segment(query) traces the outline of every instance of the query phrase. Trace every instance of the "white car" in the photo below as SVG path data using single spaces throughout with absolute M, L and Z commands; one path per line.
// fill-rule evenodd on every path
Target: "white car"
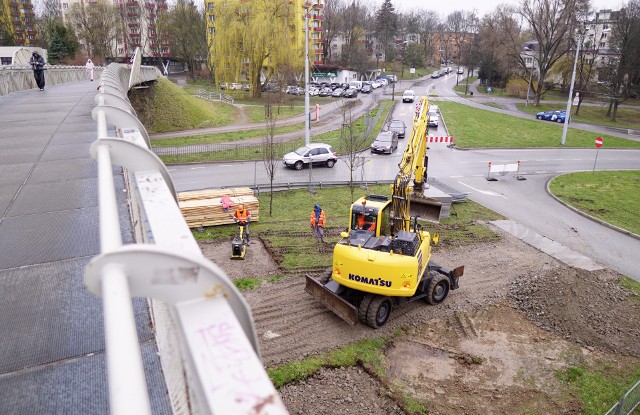
M 242 88 L 242 84 L 240 83 L 231 83 L 229 89 L 234 90 L 241 90 Z
M 317 96 L 319 94 L 319 90 L 317 88 L 313 87 L 309 87 L 309 96 Z
M 434 111 L 437 115 L 439 112 L 439 107 L 437 105 L 430 103 L 428 105 L 428 110 L 429 112 Z
M 464 68 L 461 67 L 457 69 L 457 74 L 464 74 Z
M 415 94 L 413 90 L 406 90 L 403 94 L 402 101 L 403 103 L 408 102 L 412 103 L 415 99 Z
M 434 110 L 430 108 L 428 112 L 428 123 L 427 123 L 429 127 L 438 127 L 439 121 L 439 117 L 438 113 Z
M 292 168 L 300 171 L 304 166 L 309 164 L 310 162 L 315 165 L 324 165 L 327 167 L 332 168 L 336 163 L 338 158 L 336 153 L 330 145 L 321 143 L 313 143 L 299 148 L 293 152 L 287 153 L 282 160 L 286 167 Z

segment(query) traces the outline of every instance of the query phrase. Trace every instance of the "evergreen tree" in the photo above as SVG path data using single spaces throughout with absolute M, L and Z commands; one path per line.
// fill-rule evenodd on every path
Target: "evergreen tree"
M 390 56 L 394 55 L 390 49 L 395 48 L 395 44 L 392 44 L 398 32 L 398 17 L 391 0 L 385 0 L 376 14 L 375 27 L 376 36 L 381 43 L 385 45 L 386 52 L 385 50 L 387 60 L 390 60 Z

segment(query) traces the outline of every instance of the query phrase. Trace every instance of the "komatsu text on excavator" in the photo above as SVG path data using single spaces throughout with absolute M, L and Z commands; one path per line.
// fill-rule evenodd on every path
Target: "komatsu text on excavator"
M 462 265 L 450 271 L 431 262 L 431 243 L 437 243 L 438 236 L 423 230 L 418 218 L 435 221 L 440 217 L 441 203 L 424 195 L 427 178 L 427 141 L 428 101 L 423 96 L 417 106 L 410 138 L 394 182 L 391 196 L 370 195 L 359 199 L 350 207 L 349 229 L 341 234 L 342 238 L 334 248 L 332 266 L 322 283 L 307 275 L 306 290 L 344 320 L 352 324 L 362 322 L 374 328 L 380 327 L 386 323 L 393 307 L 415 300 L 423 299 L 430 304 L 438 304 L 445 300 L 450 290 L 458 288 L 458 282 L 465 269 Z

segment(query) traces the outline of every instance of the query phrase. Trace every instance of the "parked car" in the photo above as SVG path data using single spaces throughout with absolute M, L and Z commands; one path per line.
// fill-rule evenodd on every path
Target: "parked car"
M 310 85 L 309 90 L 309 96 L 318 96 L 319 94 L 319 89 L 315 87 L 311 87 Z
M 371 145 L 371 149 L 372 153 L 386 153 L 390 154 L 397 149 L 398 145 L 398 136 L 396 132 L 390 131 L 384 131 L 379 133 L 375 140 Z
M 330 84 L 331 89 L 334 90 L 340 87 L 340 83 L 335 83 L 335 82 Z
M 234 90 L 241 90 L 242 88 L 242 84 L 240 83 L 231 83 L 229 89 Z
M 330 87 L 324 87 L 319 91 L 318 96 L 322 97 L 326 97 L 331 96 L 333 91 L 332 90 Z
M 250 91 L 251 89 L 251 85 L 249 84 L 242 84 L 242 89 L 245 91 Z
M 314 165 L 326 165 L 326 167 L 332 168 L 337 161 L 337 155 L 330 145 L 321 143 L 314 143 L 299 148 L 293 152 L 287 153 L 282 160 L 286 167 L 293 168 L 300 171 L 304 166 L 309 164 L 310 162 Z
M 334 89 L 331 95 L 333 97 L 341 97 L 344 91 L 342 88 L 337 88 L 335 89 Z
M 370 93 L 372 92 L 372 88 L 370 84 L 363 84 L 363 85 L 360 92 L 365 93 Z
M 460 67 L 457 70 L 457 74 L 464 74 L 464 68 Z
M 438 112 L 432 109 L 428 109 L 428 121 L 427 123 L 429 127 L 438 127 L 439 121 L 439 117 Z
M 408 102 L 412 103 L 415 99 L 415 94 L 413 90 L 406 90 L 403 94 L 402 101 L 403 103 Z
M 345 90 L 342 95 L 345 98 L 357 98 L 358 94 L 358 91 L 355 89 L 352 88 Z
M 382 86 L 382 83 L 378 81 L 372 81 L 371 84 L 374 89 L 376 89 Z
M 388 126 L 388 130 L 397 133 L 399 139 L 401 139 L 405 138 L 406 128 L 404 121 L 400 120 L 391 120 L 391 121 Z
M 536 118 L 540 120 L 544 120 L 553 121 L 560 123 L 564 123 L 565 121 L 566 115 L 566 111 L 564 110 L 554 110 L 556 111 L 552 111 L 540 112 L 536 114 Z

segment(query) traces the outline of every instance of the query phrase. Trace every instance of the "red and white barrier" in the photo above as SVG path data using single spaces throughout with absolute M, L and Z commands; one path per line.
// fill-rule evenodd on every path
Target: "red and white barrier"
M 425 138 L 427 138 L 427 142 L 430 143 L 453 143 L 454 139 L 454 137 L 450 136 L 429 136 Z

